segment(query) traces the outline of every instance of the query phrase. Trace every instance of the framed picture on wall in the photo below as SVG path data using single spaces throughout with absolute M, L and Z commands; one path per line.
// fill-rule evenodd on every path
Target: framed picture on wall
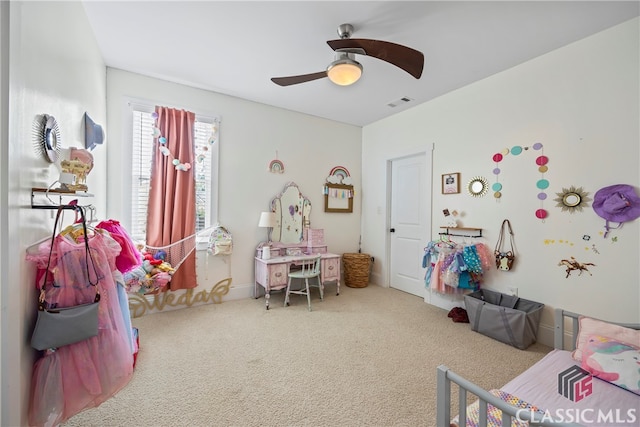
M 326 183 L 324 186 L 324 197 L 325 201 L 324 212 L 349 213 L 353 213 L 353 201 L 354 193 L 352 185 L 336 184 Z
M 449 173 L 442 175 L 442 194 L 455 194 L 460 193 L 460 173 Z

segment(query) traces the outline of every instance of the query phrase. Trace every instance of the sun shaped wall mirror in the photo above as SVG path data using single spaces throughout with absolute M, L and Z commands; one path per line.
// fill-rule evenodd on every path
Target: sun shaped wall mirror
M 483 177 L 478 176 L 471 179 L 468 184 L 467 189 L 469 194 L 474 197 L 481 197 L 487 194 L 488 190 L 488 181 Z
M 53 163 L 58 159 L 61 148 L 61 137 L 58 123 L 54 117 L 50 115 L 44 114 L 35 119 L 33 127 L 35 142 L 35 148 L 48 162 Z
M 299 243 L 303 241 L 303 228 L 310 226 L 310 222 L 311 202 L 300 191 L 298 187 L 294 182 L 287 183 L 281 193 L 271 200 L 271 211 L 275 213 L 276 223 L 271 232 L 270 240 L 275 242 L 288 243 Z
M 557 202 L 556 206 L 561 208 L 561 211 L 569 211 L 569 213 L 580 212 L 583 208 L 588 206 L 588 202 L 592 200 L 588 195 L 589 193 L 584 191 L 582 187 L 577 188 L 573 186 L 569 188 L 563 188 L 561 193 L 556 193 L 558 197 L 553 200 Z

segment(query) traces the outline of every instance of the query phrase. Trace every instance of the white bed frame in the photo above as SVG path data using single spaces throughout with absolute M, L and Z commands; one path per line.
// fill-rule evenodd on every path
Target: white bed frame
M 478 397 L 479 405 L 479 427 L 487 427 L 487 405 L 490 404 L 502 411 L 502 426 L 511 426 L 512 421 L 519 414 L 520 419 L 529 421 L 530 426 L 555 427 L 579 427 L 579 424 L 555 422 L 549 420 L 541 421 L 541 417 L 530 411 L 522 411 L 495 396 L 488 391 L 469 381 L 452 371 L 444 365 L 439 365 L 437 369 L 437 427 L 449 427 L 451 422 L 451 382 L 457 384 L 459 388 L 459 409 L 458 420 L 467 420 L 467 392 Z M 555 327 L 554 332 L 554 348 L 571 351 L 575 349 L 577 339 L 580 314 L 559 309 L 555 309 L 554 318 Z M 565 319 L 570 319 L 571 326 L 569 331 L 570 337 L 569 347 L 565 346 Z M 614 323 L 621 326 L 640 330 L 640 324 Z M 462 422 L 463 427 L 467 422 Z

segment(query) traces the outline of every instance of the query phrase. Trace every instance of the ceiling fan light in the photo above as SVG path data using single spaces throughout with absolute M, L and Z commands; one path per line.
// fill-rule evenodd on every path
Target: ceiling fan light
M 332 63 L 328 68 L 327 71 L 328 78 L 335 84 L 342 86 L 348 86 L 358 81 L 362 74 L 362 66 L 358 62 L 348 59 L 342 59 Z

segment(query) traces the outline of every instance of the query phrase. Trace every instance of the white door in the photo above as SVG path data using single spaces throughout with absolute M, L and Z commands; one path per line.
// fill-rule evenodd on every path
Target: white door
M 422 267 L 422 260 L 427 242 L 431 220 L 431 173 L 427 169 L 427 154 L 421 153 L 413 156 L 391 161 L 391 181 L 390 254 L 390 287 L 395 288 L 422 297 L 426 296 L 424 280 L 426 269 Z

